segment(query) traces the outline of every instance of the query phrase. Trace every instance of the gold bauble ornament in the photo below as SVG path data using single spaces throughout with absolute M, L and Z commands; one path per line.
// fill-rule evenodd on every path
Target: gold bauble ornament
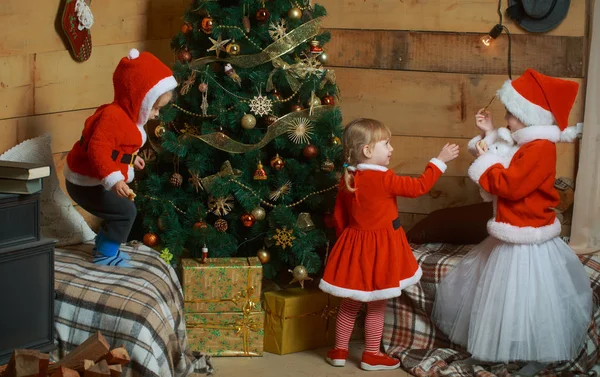
M 226 46 L 225 51 L 230 55 L 231 55 L 235 56 L 240 54 L 241 50 L 241 48 L 239 44 L 235 43 L 235 41 L 233 41 Z
M 307 105 L 308 108 L 312 107 L 321 106 L 321 100 L 319 97 L 315 96 L 312 97 L 312 98 L 308 100 Z
M 295 267 L 293 271 L 289 270 L 293 275 L 293 280 L 289 283 L 291 284 L 297 282 L 299 282 L 302 288 L 304 288 L 304 282 L 308 280 L 314 280 L 308 276 L 308 272 L 306 268 L 301 265 L 299 265 Z
M 261 249 L 257 251 L 257 256 L 259 260 L 262 264 L 268 263 L 270 260 L 270 254 L 266 249 L 262 248 Z
M 302 10 L 299 8 L 295 7 L 288 10 L 288 18 L 292 19 L 293 20 L 297 20 L 301 19 L 302 15 Z
M 321 170 L 325 172 L 331 172 L 335 169 L 335 165 L 331 160 L 327 159 L 321 163 Z
M 244 129 L 253 129 L 256 125 L 257 120 L 256 119 L 253 114 L 246 114 L 242 117 L 241 122 L 241 124 Z
M 331 145 L 340 145 L 341 143 L 341 139 L 339 137 L 335 136 L 333 136 L 330 140 Z
M 251 213 L 255 218 L 258 221 L 264 220 L 266 216 L 266 212 L 264 208 L 260 206 L 257 206 L 259 207 L 254 208 Z
M 161 138 L 166 132 L 166 128 L 161 124 L 156 127 L 154 131 L 156 137 Z

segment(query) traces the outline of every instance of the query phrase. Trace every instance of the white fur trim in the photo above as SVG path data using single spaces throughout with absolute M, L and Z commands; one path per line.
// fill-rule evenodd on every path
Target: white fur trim
M 490 167 L 496 164 L 500 164 L 504 167 L 503 161 L 504 159 L 500 156 L 496 155 L 492 153 L 486 153 L 475 160 L 468 170 L 468 175 L 474 182 L 478 184 L 481 177 Z
M 447 164 L 437 158 L 432 158 L 430 161 L 430 163 L 434 164 L 443 174 L 447 169 Z
M 422 271 L 419 266 L 414 275 L 406 279 L 399 282 L 399 286 L 397 287 L 373 291 L 362 291 L 338 287 L 331 284 L 322 279 L 319 284 L 319 288 L 323 291 L 337 297 L 350 298 L 357 301 L 366 302 L 388 299 L 401 296 L 401 291 L 410 286 L 418 283 L 422 276 Z
M 128 55 L 128 59 L 133 60 L 131 59 L 136 59 L 138 58 L 140 54 L 139 50 L 133 48 L 129 51 Z
M 64 165 L 63 172 L 65 179 L 74 184 L 81 186 L 95 186 L 103 184 L 99 179 L 92 177 L 73 172 L 69 167 L 68 163 Z
M 520 120 L 527 126 L 538 125 L 555 124 L 555 119 L 551 112 L 531 102 L 514 89 L 510 80 L 507 80 L 497 92 L 498 97 L 510 113 Z
M 575 141 L 579 136 L 579 132 L 577 127 L 575 126 L 571 126 L 562 131 L 560 135 L 560 141 L 563 142 L 570 142 L 568 143 Z
M 128 173 L 126 183 L 128 183 L 132 182 L 135 176 L 134 166 L 128 166 Z
M 486 202 L 491 202 L 494 200 L 495 196 L 489 193 L 482 188 L 480 188 L 480 195 L 483 201 Z
M 137 127 L 144 126 L 148 120 L 151 110 L 158 98 L 165 93 L 176 88 L 178 84 L 176 80 L 173 76 L 168 76 L 159 81 L 155 86 L 146 93 L 141 105 L 138 117 Z
M 488 146 L 495 143 L 496 142 L 498 138 L 498 134 L 496 129 L 494 129 L 494 130 L 487 133 L 485 135 L 482 139 L 482 135 L 478 135 L 469 141 L 468 145 L 468 149 L 471 154 L 476 157 L 477 157 L 478 152 L 477 147 L 477 143 L 481 141 L 482 140 L 484 140 Z
M 515 144 L 515 142 L 509 129 L 505 127 L 502 127 L 497 129 L 497 134 L 498 138 L 506 143 L 510 144 L 511 146 Z
M 142 140 L 142 142 L 141 146 L 144 146 L 147 140 L 147 134 L 145 130 L 144 126 L 137 126 L 139 132 L 140 132 Z
M 539 244 L 559 236 L 561 232 L 561 225 L 557 218 L 554 223 L 550 225 L 539 227 L 519 227 L 506 223 L 497 222 L 494 220 L 490 220 L 487 225 L 488 233 L 492 236 L 502 241 L 518 244 Z
M 122 171 L 116 171 L 111 173 L 107 176 L 102 179 L 101 183 L 107 191 L 111 190 L 114 185 L 118 182 L 121 181 L 125 181 L 125 178 L 121 172 Z
M 554 125 L 536 125 L 523 128 L 512 133 L 512 138 L 516 141 L 518 145 L 522 145 L 526 144 L 535 140 L 548 140 L 554 143 L 558 142 L 560 139 L 561 132 L 559 127 Z
M 357 165 L 356 169 L 361 170 L 373 170 L 380 171 L 384 172 L 388 170 L 386 167 L 379 165 L 373 164 L 369 164 L 361 163 Z M 350 166 L 349 169 L 350 171 Z

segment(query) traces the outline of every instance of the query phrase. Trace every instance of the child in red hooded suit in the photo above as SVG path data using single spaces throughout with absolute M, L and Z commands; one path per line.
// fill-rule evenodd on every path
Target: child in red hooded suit
M 81 138 L 73 147 L 67 157 L 67 164 L 64 169 L 67 190 L 72 199 L 88 212 L 104 220 L 103 225 L 97 236 L 94 263 L 111 266 L 131 267 L 127 261 L 131 258 L 119 249 L 121 243 L 126 242 L 137 213 L 135 205 L 129 197 L 132 193 L 128 185 L 134 178 L 134 168 L 140 170 L 144 168 L 145 162 L 137 153 L 146 141 L 147 137 L 144 126 L 148 120 L 156 118 L 160 109 L 172 99 L 172 90 L 178 87 L 170 69 L 152 54 L 132 49 L 127 56 L 121 59 L 113 75 L 114 101 L 98 108 L 94 114 L 86 120 Z
M 507 165 L 505 158 L 489 152 L 486 143 L 498 136 L 489 114 L 482 109 L 476 116 L 476 125 L 483 132 L 469 143 L 469 149 L 477 158 L 469 169 L 469 177 L 489 194 L 496 196 L 494 217 L 487 224 L 489 237 L 471 250 L 441 282 L 437 290 L 433 319 L 452 341 L 465 347 L 476 360 L 491 362 L 530 362 L 520 373 L 535 374 L 548 363 L 569 360 L 577 356 L 583 345 L 591 318 L 592 294 L 589 278 L 580 261 L 567 244 L 560 238 L 561 226 L 553 209 L 559 204 L 559 196 L 554 186 L 557 157 L 555 142 L 574 141 L 578 132 L 572 127 L 567 127 L 569 114 L 577 96 L 578 86 L 576 82 L 548 77 L 529 68 L 520 78 L 507 81 L 498 92 L 498 97 L 506 107 L 506 121 L 517 148 Z

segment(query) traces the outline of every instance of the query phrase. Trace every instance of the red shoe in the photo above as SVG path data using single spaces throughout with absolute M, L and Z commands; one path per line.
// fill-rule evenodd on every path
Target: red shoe
M 346 366 L 345 365 L 348 354 L 348 350 L 338 349 L 332 348 L 334 349 L 329 350 L 326 355 L 326 361 L 333 366 L 340 367 Z
M 399 368 L 400 364 L 399 360 L 388 356 L 384 354 L 378 354 L 363 352 L 361 364 L 361 368 L 367 371 L 386 370 L 390 370 Z

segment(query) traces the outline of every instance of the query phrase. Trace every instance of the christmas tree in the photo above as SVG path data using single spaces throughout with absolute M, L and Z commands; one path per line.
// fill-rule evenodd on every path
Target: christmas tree
M 339 97 L 334 72 L 326 68 L 327 56 L 323 48 L 331 35 L 320 31 L 320 24 L 326 13 L 325 8 L 307 1 L 274 0 L 213 1 L 195 0 L 185 14 L 182 29 L 172 40 L 171 46 L 178 58 L 173 70 L 179 84 L 173 104 L 162 111 L 159 123 L 148 125 L 149 143 L 142 153 L 148 164 L 136 186 L 136 200 L 146 232 L 144 242 L 163 251 L 166 258 L 188 255 L 201 258 L 205 251 L 209 257 L 258 256 L 263 264 L 265 277 L 274 277 L 278 272 L 296 268 L 296 275 L 318 273 L 321 268 L 332 225 L 332 211 L 343 162 L 340 137 L 343 130 L 340 111 L 336 106 Z

